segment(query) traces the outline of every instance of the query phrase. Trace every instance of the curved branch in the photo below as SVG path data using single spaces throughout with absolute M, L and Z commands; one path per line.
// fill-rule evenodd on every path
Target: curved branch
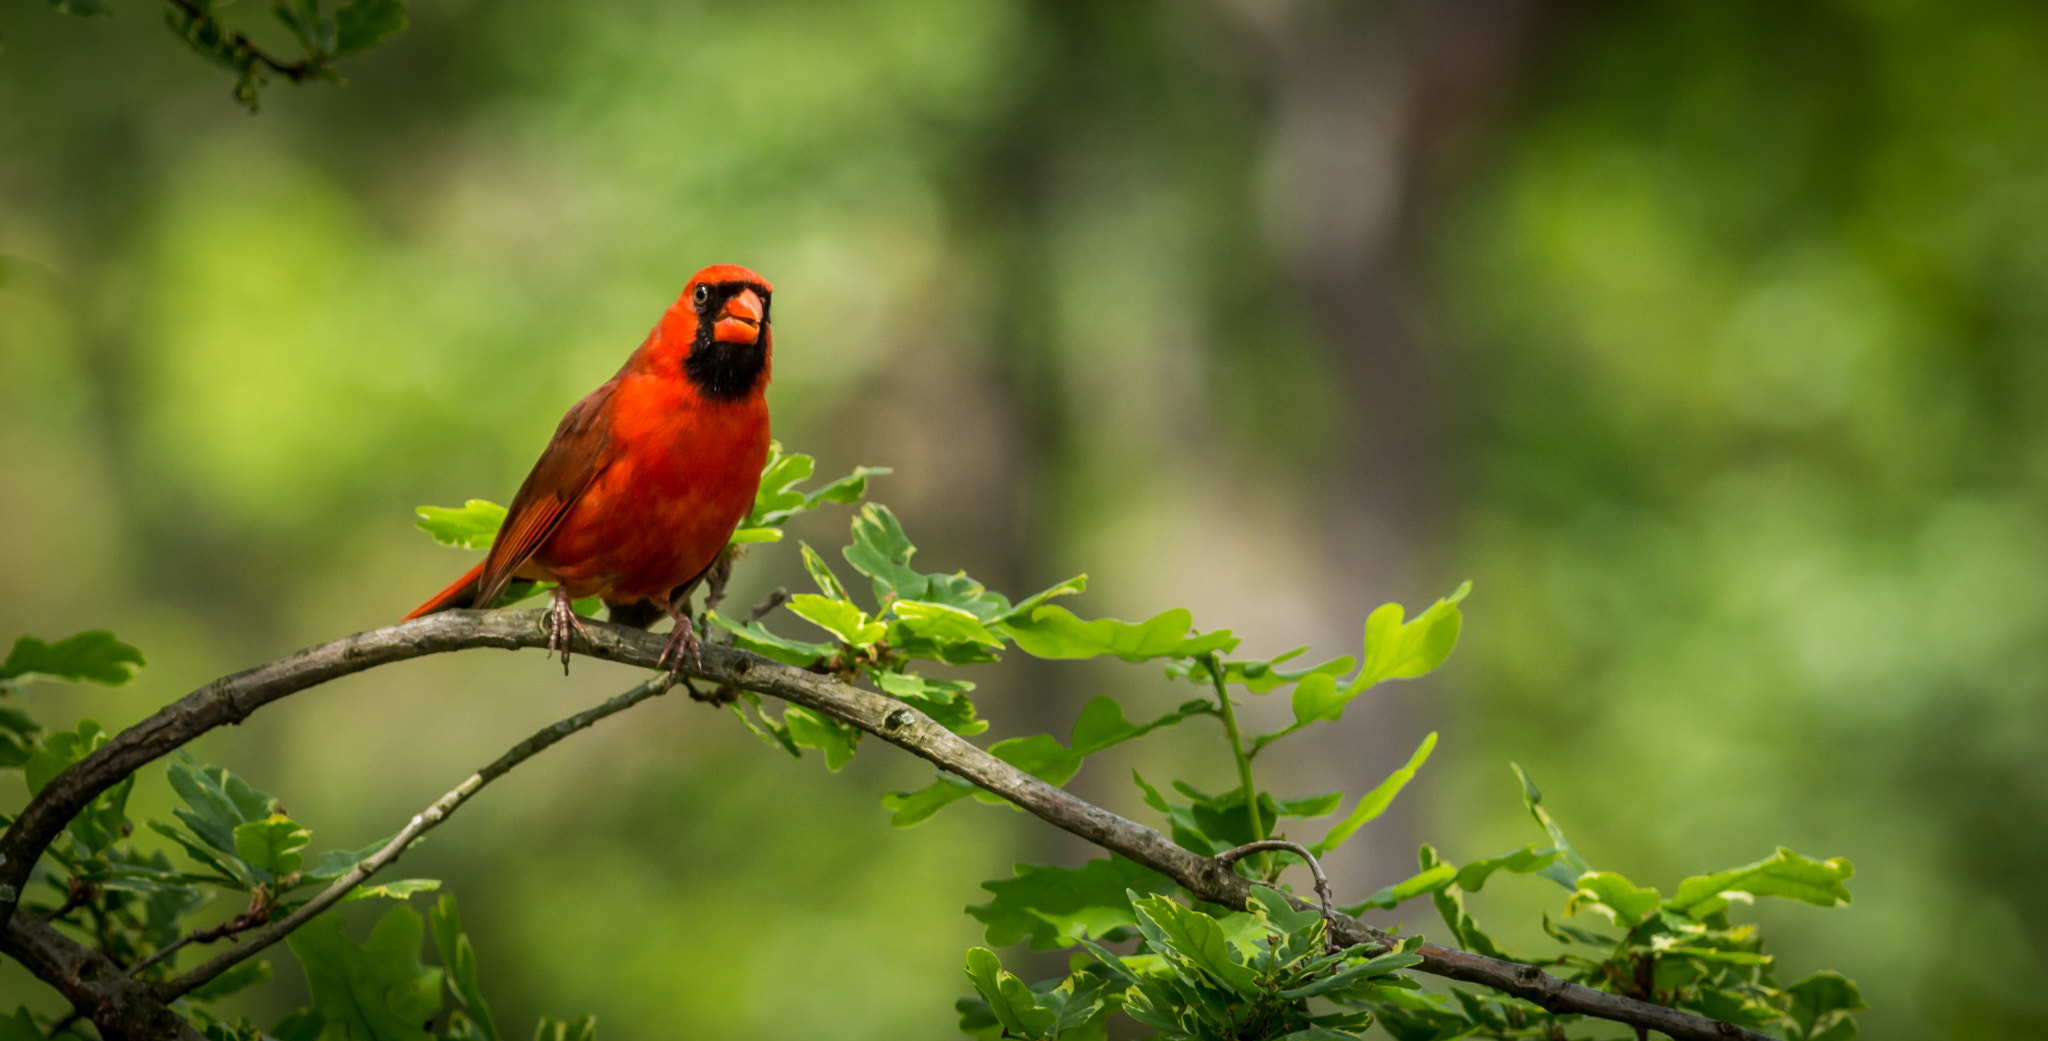
M 1251 853 L 1265 851 L 1281 851 L 1293 853 L 1301 858 L 1310 869 L 1321 915 L 1326 926 L 1325 949 L 1332 952 L 1341 949 L 1336 937 L 1338 930 L 1332 890 L 1318 860 L 1305 845 L 1282 839 L 1261 839 L 1217 854 L 1214 859 L 1225 865 L 1232 865 Z
M 140 767 L 218 726 L 238 723 L 264 704 L 327 681 L 382 664 L 471 647 L 544 647 L 547 641 L 539 611 L 450 611 L 321 645 L 204 686 L 131 728 L 51 781 L 0 838 L 1 915 L 11 915 L 20 888 L 43 849 L 91 799 Z M 705 643 L 700 660 L 685 661 L 684 674 L 753 691 L 812 708 L 889 742 L 1010 801 L 1053 825 L 1168 876 L 1203 900 L 1243 909 L 1251 884 L 1223 863 L 1179 847 L 1152 829 L 1128 820 L 1025 773 L 961 738 L 901 701 L 719 644 Z M 1425 943 L 1420 971 L 1485 986 L 1534 1002 L 1554 1013 L 1585 1015 L 1665 1033 L 1680 1041 L 1769 1041 L 1764 1036 L 1709 1018 L 1568 982 L 1523 964 Z M 583 654 L 652 669 L 663 649 L 664 636 L 591 622 Z M 1393 945 L 1387 934 L 1339 913 L 1336 932 L 1346 944 Z M 6 928 L 10 952 L 18 931 L 42 925 L 17 919 Z M 54 966 L 22 958 L 34 972 L 53 983 Z

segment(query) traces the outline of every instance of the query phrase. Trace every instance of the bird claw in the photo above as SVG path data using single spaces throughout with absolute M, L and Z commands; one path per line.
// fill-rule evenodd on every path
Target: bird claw
M 544 618 L 549 630 L 548 650 L 551 657 L 559 651 L 565 676 L 568 676 L 571 644 L 574 636 L 581 636 L 587 644 L 590 640 L 589 632 L 574 612 L 572 601 L 561 587 L 557 585 L 553 601 Z
M 666 667 L 672 678 L 679 678 L 686 653 L 698 669 L 702 669 L 701 645 L 694 628 L 687 618 L 679 618 L 661 655 L 656 662 L 656 668 Z

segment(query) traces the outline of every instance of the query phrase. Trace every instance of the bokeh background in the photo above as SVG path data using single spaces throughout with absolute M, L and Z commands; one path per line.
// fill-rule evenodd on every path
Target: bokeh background
M 1757 907 L 1787 976 L 1835 966 L 1863 982 L 1869 1038 L 2048 1038 L 2048 700 L 2048 8 L 2017 2 L 1618 3 L 1053 0 L 419 1 L 409 33 L 344 66 L 350 86 L 272 87 L 253 118 L 141 0 L 89 21 L 21 0 L 0 8 L 0 635 L 111 627 L 151 656 L 132 688 L 47 689 L 36 712 L 122 724 L 218 674 L 394 618 L 468 564 L 410 527 L 415 504 L 508 497 L 565 407 L 611 372 L 698 266 L 739 261 L 778 283 L 777 434 L 830 469 L 893 464 L 874 492 L 903 515 L 927 567 L 961 567 L 1013 593 L 1089 571 L 1083 612 L 1131 617 L 1183 604 L 1267 654 L 1300 643 L 1343 654 L 1377 602 L 1424 603 L 1472 577 L 1465 642 L 1442 677 L 1377 696 L 1334 736 L 1262 769 L 1293 793 L 1370 785 L 1433 728 L 1445 742 L 1399 813 L 1367 830 L 1335 867 L 1351 895 L 1407 875 L 1418 840 L 1465 861 L 1535 839 L 1506 763 L 1523 763 L 1593 863 L 1656 886 L 1789 847 L 1857 862 L 1852 909 Z M 897 833 L 876 800 L 928 773 L 873 744 L 839 777 L 762 746 L 722 714 L 661 702 L 568 743 L 495 787 L 404 863 L 459 895 L 502 1023 L 595 1011 L 607 1038 L 949 1037 L 978 884 L 1022 857 L 1077 862 L 1086 852 L 1017 813 L 970 803 Z M 278 794 L 325 848 L 375 839 L 521 735 L 636 678 L 592 661 L 565 680 L 536 654 L 474 654 L 380 670 L 288 701 L 196 749 Z M 1163 708 L 1186 696 L 1149 669 L 1009 663 L 982 690 L 998 735 L 1057 730 L 1096 691 Z M 1078 777 L 1079 790 L 1144 820 L 1127 768 L 1229 787 L 1214 728 L 1191 726 Z M 1531 950 L 1549 884 L 1516 878 L 1474 898 L 1480 921 Z M 790 546 L 757 553 L 735 583 L 739 601 L 801 578 Z M 273 1016 L 302 984 L 281 950 L 277 990 L 243 1007 Z M 815 545 L 842 544 L 843 509 L 799 529 Z M 48 998 L 8 965 L 0 1005 Z M 132 812 L 163 815 L 168 794 L 153 770 Z

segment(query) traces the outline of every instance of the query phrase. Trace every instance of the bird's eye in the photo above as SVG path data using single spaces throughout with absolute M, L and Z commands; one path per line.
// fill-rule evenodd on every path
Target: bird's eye
M 699 284 L 696 288 L 693 299 L 696 306 L 701 309 L 708 301 L 710 297 L 710 290 L 707 284 Z

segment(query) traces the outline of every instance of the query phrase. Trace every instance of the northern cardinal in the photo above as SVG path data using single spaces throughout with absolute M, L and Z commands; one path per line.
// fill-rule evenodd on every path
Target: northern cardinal
M 405 616 L 405 620 L 456 607 L 489 607 L 513 578 L 557 582 L 548 614 L 551 652 L 559 649 L 566 669 L 571 633 L 584 633 L 571 601 L 596 594 L 606 603 L 612 620 L 644 627 L 664 612 L 676 623 L 660 661 L 680 668 L 683 653 L 696 653 L 697 642 L 686 608 L 691 589 L 712 568 L 736 526 L 748 515 L 769 450 L 771 432 L 764 394 L 771 368 L 770 284 L 744 267 L 718 264 L 698 272 L 617 374 L 569 410 L 516 496 L 494 543 L 482 563 Z

